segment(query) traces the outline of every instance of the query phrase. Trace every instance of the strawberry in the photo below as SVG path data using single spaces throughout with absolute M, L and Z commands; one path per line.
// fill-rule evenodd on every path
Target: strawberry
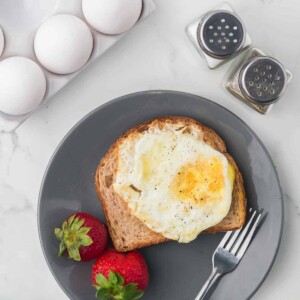
M 92 280 L 93 284 L 97 290 L 96 297 L 102 300 L 135 300 L 141 298 L 148 285 L 149 279 L 148 267 L 144 258 L 139 252 L 135 251 L 124 253 L 120 253 L 110 247 L 95 262 L 92 269 Z
M 89 261 L 98 258 L 102 254 L 106 247 L 108 242 L 108 235 L 107 230 L 105 225 L 99 221 L 89 214 L 85 213 L 75 213 L 66 220 L 62 225 L 62 229 L 58 228 L 55 228 L 55 235 L 60 242 L 59 256 L 61 256 L 67 251 L 69 258 L 73 259 L 76 261 Z

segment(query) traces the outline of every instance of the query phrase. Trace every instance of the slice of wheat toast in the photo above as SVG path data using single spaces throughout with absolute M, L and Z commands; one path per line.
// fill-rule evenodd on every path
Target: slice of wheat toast
M 193 129 L 197 129 L 201 134 L 199 138 L 216 150 L 223 153 L 235 170 L 235 179 L 230 210 L 226 217 L 218 224 L 206 230 L 205 233 L 215 233 L 223 231 L 235 230 L 243 226 L 246 218 L 246 200 L 242 176 L 234 160 L 226 151 L 226 147 L 224 142 L 216 132 L 192 119 L 180 116 L 168 116 L 159 118 L 140 124 L 126 132 L 116 140 L 105 155 L 100 162 L 96 171 L 95 178 L 96 191 L 101 202 L 106 218 L 110 234 L 114 245 L 117 251 L 124 252 L 168 241 L 168 239 L 150 229 L 140 220 L 131 214 L 126 202 L 114 191 L 113 186 L 117 172 L 118 158 L 118 148 L 124 139 L 130 136 L 138 134 L 156 126 L 162 129 L 166 126 L 171 125 L 181 129 L 184 128 L 184 133 L 189 133 Z

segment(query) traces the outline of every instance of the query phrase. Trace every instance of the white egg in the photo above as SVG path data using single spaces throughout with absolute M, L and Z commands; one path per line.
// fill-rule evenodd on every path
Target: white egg
M 98 31 L 107 34 L 113 35 L 122 33 L 130 29 L 136 23 L 140 16 L 142 8 L 142 0 L 83 0 L 82 5 L 83 13 L 88 23 Z
M 0 62 L 0 111 L 10 115 L 22 115 L 30 112 L 36 108 L 40 104 L 44 97 L 46 90 L 46 78 L 41 68 L 33 61 L 24 57 L 10 57 Z
M 4 43 L 5 43 L 3 31 L 2 30 L 0 26 L 0 56 L 2 55 L 4 48 Z
M 114 189 L 128 205 L 131 213 L 145 224 L 152 230 L 161 234 L 167 238 L 183 242 L 189 242 L 196 238 L 200 232 L 219 223 L 227 214 L 230 208 L 232 196 L 233 179 L 230 175 L 230 166 L 225 155 L 215 150 L 198 138 L 197 134 L 187 134 L 175 129 L 164 130 L 158 129 L 156 131 L 137 134 L 134 138 L 125 139 L 119 147 L 119 160 Z
M 88 26 L 80 19 L 71 15 L 62 14 L 54 16 L 48 19 L 41 25 L 36 34 L 34 42 L 34 47 L 37 58 L 44 67 L 50 71 L 59 74 L 67 74 L 75 72 L 84 66 L 90 58 L 93 47 L 93 36 Z

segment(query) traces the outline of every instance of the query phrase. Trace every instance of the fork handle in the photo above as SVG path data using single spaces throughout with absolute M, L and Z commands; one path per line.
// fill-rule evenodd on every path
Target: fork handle
M 209 290 L 213 285 L 216 281 L 221 275 L 217 270 L 218 269 L 213 269 L 213 270 L 209 277 L 196 297 L 195 300 L 203 300 L 205 296 Z

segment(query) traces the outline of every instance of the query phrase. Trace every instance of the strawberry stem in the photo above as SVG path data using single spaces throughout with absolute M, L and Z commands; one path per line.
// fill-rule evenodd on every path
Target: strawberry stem
M 79 249 L 83 246 L 90 246 L 93 242 L 92 238 L 88 234 L 91 229 L 90 227 L 83 227 L 85 220 L 78 217 L 74 214 L 66 221 L 62 224 L 62 228 L 55 228 L 54 232 L 56 237 L 60 242 L 59 251 L 58 255 L 61 256 L 68 250 L 69 258 L 79 261 L 81 260 Z
M 135 300 L 139 299 L 144 295 L 143 291 L 138 289 L 136 283 L 130 283 L 124 286 L 124 278 L 118 273 L 111 271 L 110 270 L 108 278 L 101 274 L 96 274 L 96 285 L 93 286 L 97 289 L 96 297 L 102 300 Z

